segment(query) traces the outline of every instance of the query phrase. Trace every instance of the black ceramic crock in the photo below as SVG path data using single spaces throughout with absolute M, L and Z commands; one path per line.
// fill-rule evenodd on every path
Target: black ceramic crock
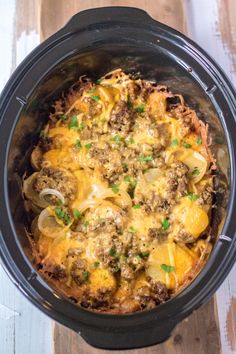
M 235 182 L 236 162 L 236 113 L 234 92 L 230 83 L 218 65 L 198 46 L 180 33 L 154 20 L 143 11 L 134 8 L 116 7 L 110 7 L 84 11 L 76 15 L 59 31 L 35 49 L 14 72 L 2 93 L 0 103 L 0 172 L 0 206 L 1 210 L 0 235 L 1 256 L 4 267 L 12 280 L 22 293 L 41 310 L 55 320 L 79 333 L 90 344 L 97 347 L 115 349 L 141 347 L 161 342 L 169 337 L 176 324 L 209 299 L 220 285 L 229 272 L 235 261 L 236 227 L 235 211 L 236 207 Z M 48 108 L 55 98 L 82 74 L 87 74 L 95 79 L 116 67 L 129 72 L 139 73 L 142 77 L 166 84 L 175 92 L 183 94 L 188 104 L 197 110 L 202 117 L 209 123 L 213 138 L 220 140 L 221 147 L 227 152 L 223 161 L 218 161 L 218 167 L 222 164 L 229 174 L 229 195 L 224 225 L 209 259 L 205 267 L 192 283 L 176 297 L 152 310 L 126 315 L 110 315 L 94 313 L 78 307 L 68 300 L 62 297 L 39 276 L 33 266 L 25 232 L 27 225 L 22 199 L 21 188 L 22 175 L 29 167 L 29 157 L 45 118 Z

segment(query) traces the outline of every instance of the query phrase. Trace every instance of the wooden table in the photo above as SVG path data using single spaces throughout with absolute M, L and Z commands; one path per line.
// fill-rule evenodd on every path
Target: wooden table
M 102 6 L 125 5 L 143 8 L 154 18 L 167 24 L 187 34 L 211 54 L 224 69 L 232 81 L 236 86 L 236 0 L 136 0 L 120 1 L 92 0 L 88 1 L 72 0 L 10 0 L 6 1 L 0 0 L 0 11 L 1 15 L 0 30 L 0 90 L 14 69 L 28 53 L 41 41 L 48 37 L 63 25 L 74 13 L 87 8 Z M 107 353 L 111 352 L 93 348 L 86 343 L 75 333 L 52 321 L 27 301 L 13 285 L 7 277 L 0 265 L 0 354 L 67 354 L 84 354 Z M 171 338 L 163 344 L 145 349 L 126 351 L 118 351 L 118 353 L 148 354 L 152 353 L 163 354 L 216 354 L 220 353 L 227 354 L 236 353 L 236 266 L 216 294 L 208 303 L 195 312 L 187 319 L 177 326 Z

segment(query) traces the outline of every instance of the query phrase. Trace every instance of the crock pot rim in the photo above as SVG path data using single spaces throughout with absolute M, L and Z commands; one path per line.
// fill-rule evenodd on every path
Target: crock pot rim
M 7 98 L 3 99 L 6 94 L 14 93 L 14 85 L 32 60 L 39 56 L 41 52 L 47 51 L 48 45 L 58 43 L 62 41 L 68 36 L 69 36 L 76 32 L 71 31 L 70 25 L 73 23 L 70 21 L 65 27 L 35 49 L 22 63 L 16 70 L 13 75 L 2 94 L 0 109 L 0 112 L 4 112 L 7 105 Z M 133 314 L 121 315 L 112 315 L 100 314 L 82 309 L 72 304 L 68 300 L 64 299 L 62 300 L 67 302 L 75 312 L 75 308 L 81 313 L 83 312 L 91 318 L 89 319 L 96 318 L 96 322 L 100 318 L 105 318 L 109 317 L 110 320 L 115 319 L 124 320 L 129 318 L 133 319 L 140 316 L 148 317 L 150 313 L 154 313 L 159 316 L 160 310 L 165 308 L 164 312 L 170 316 L 168 309 L 170 307 L 171 301 L 175 301 L 176 304 L 178 297 L 182 299 L 182 309 L 184 303 L 183 298 L 189 296 L 194 287 L 195 282 L 198 277 L 202 277 L 204 273 L 210 271 L 208 264 L 193 282 L 179 295 L 170 301 L 150 311 L 141 311 Z M 189 44 L 194 52 L 203 59 L 212 64 L 212 69 L 217 76 L 221 78 L 225 86 L 220 88 L 222 89 L 228 101 L 231 100 L 231 106 L 235 108 L 235 107 L 232 101 L 232 86 L 226 77 L 210 57 L 201 49 L 185 36 L 174 30 L 152 19 L 145 13 L 152 27 L 160 28 L 171 36 L 175 35 L 178 36 L 178 40 L 183 41 L 185 46 Z M 52 317 L 58 320 L 58 316 L 63 315 L 60 313 L 53 313 L 51 308 L 48 309 L 44 307 L 43 303 L 40 303 L 33 298 L 28 292 L 27 286 L 29 286 L 28 282 L 22 286 L 22 284 L 17 284 L 15 271 L 16 272 L 20 271 L 18 269 L 11 273 L 11 278 L 13 278 L 15 283 L 34 304 L 42 309 Z M 231 160 L 231 180 L 235 178 L 235 156 L 233 156 L 234 149 L 236 148 L 235 143 L 230 139 L 231 134 L 228 130 L 228 144 Z M 0 236 L 1 251 L 1 255 L 6 269 L 8 261 L 7 263 L 6 255 L 11 258 L 2 235 Z M 222 275 L 220 271 L 222 283 L 224 278 L 233 264 L 233 254 L 228 258 L 227 267 L 224 267 L 224 275 Z M 233 193 L 231 193 L 229 204 L 229 209 L 232 213 L 233 205 L 236 207 L 234 184 L 231 183 L 231 188 L 233 188 Z M 230 251 L 233 246 L 234 248 L 233 242 L 229 245 L 219 240 L 218 243 L 218 247 L 225 248 L 225 257 Z M 5 210 L 5 214 L 9 220 L 7 221 L 11 221 L 11 216 L 9 213 L 9 207 L 6 192 L 5 195 L 5 201 L 8 206 L 8 211 Z M 224 228 L 224 233 L 228 228 L 231 221 L 228 215 Z M 5 188 L 7 183 L 6 166 L 7 159 L 5 161 L 4 186 Z M 21 255 L 25 257 L 24 261 L 33 268 L 24 254 Z M 189 313 L 189 309 L 182 313 L 183 318 Z M 206 297 L 210 297 L 215 288 L 212 285 L 212 290 Z M 201 297 L 197 304 L 199 306 L 203 298 Z M 95 10 L 86 10 L 85 12 L 90 12 Z M 231 117 L 234 118 L 233 112 L 231 112 Z M 218 276 L 215 281 L 219 283 Z M 72 17 L 73 21 L 77 17 Z M 82 321 L 79 317 L 77 321 Z M 57 308 L 56 311 L 61 312 Z M 81 16 L 83 12 L 79 14 Z M 60 322 L 62 322 L 60 317 Z

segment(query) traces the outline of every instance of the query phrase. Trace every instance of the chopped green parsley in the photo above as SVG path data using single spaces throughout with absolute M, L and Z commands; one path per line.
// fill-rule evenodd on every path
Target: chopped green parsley
M 170 224 L 168 220 L 168 219 L 163 219 L 161 223 L 163 230 L 168 230 L 169 226 L 170 228 Z
M 69 129 L 77 129 L 78 127 L 78 122 L 77 117 L 75 114 L 73 117 L 72 115 L 69 125 Z
M 175 270 L 175 267 L 170 265 L 165 264 L 161 264 L 161 269 L 167 273 L 169 273 Z
M 111 187 L 111 188 L 114 193 L 118 193 L 119 191 L 119 187 L 115 184 L 114 183 Z
M 135 108 L 135 111 L 139 113 L 143 113 L 145 110 L 145 105 L 143 104 L 141 104 Z

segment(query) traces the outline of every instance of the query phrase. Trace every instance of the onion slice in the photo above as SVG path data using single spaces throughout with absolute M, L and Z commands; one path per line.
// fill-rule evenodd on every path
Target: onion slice
M 120 190 L 117 195 L 113 195 L 110 199 L 114 199 L 115 203 L 116 204 L 121 207 L 127 207 L 131 208 L 132 206 L 132 201 L 129 194 L 125 191 L 124 190 Z
M 37 177 L 38 173 L 39 172 L 36 172 L 31 175 L 31 176 L 24 180 L 23 185 L 23 192 L 27 199 L 31 200 L 32 202 L 32 203 L 41 208 L 46 208 L 48 205 L 48 203 L 40 198 L 38 193 L 34 190 L 32 186 L 35 178 Z
M 161 169 L 156 168 L 152 168 L 150 169 L 144 174 L 144 178 L 147 182 L 151 183 L 155 182 L 158 178 L 159 177 L 163 175 L 163 171 L 159 170 Z
M 105 187 L 100 184 L 96 183 L 93 183 L 91 187 L 92 187 L 91 193 L 88 195 L 87 199 L 82 202 L 78 207 L 79 211 L 82 212 L 90 208 L 94 208 L 94 207 L 99 205 L 106 199 L 112 199 L 116 202 L 115 203 L 122 207 L 126 206 L 131 207 L 132 203 L 131 199 L 129 195 L 126 191 L 122 190 L 121 190 L 116 194 L 109 188 Z
M 104 187 L 101 185 L 97 183 L 93 183 L 91 187 L 92 187 L 92 191 L 91 192 L 88 196 L 87 199 L 82 202 L 78 207 L 78 208 L 80 212 L 84 212 L 87 209 L 92 208 L 97 205 L 99 205 L 104 199 L 114 197 L 114 194 L 111 189 Z
M 193 151 L 187 156 L 186 156 L 182 159 L 181 159 L 189 168 L 193 183 L 197 183 L 198 182 L 202 179 L 206 172 L 208 165 L 207 160 L 199 153 L 195 151 Z M 196 174 L 194 173 L 197 172 Z
M 46 188 L 42 190 L 39 195 L 39 198 L 44 201 L 48 203 L 48 202 L 45 198 L 45 196 L 50 195 L 56 196 L 62 203 L 63 204 L 65 203 L 65 199 L 61 192 L 57 191 L 59 190 L 48 188 Z
M 38 218 L 38 228 L 41 233 L 46 236 L 50 238 L 55 238 L 58 236 L 60 236 L 68 230 L 71 224 L 65 226 L 58 223 L 55 216 L 52 211 L 47 208 L 43 210 L 40 214 Z

